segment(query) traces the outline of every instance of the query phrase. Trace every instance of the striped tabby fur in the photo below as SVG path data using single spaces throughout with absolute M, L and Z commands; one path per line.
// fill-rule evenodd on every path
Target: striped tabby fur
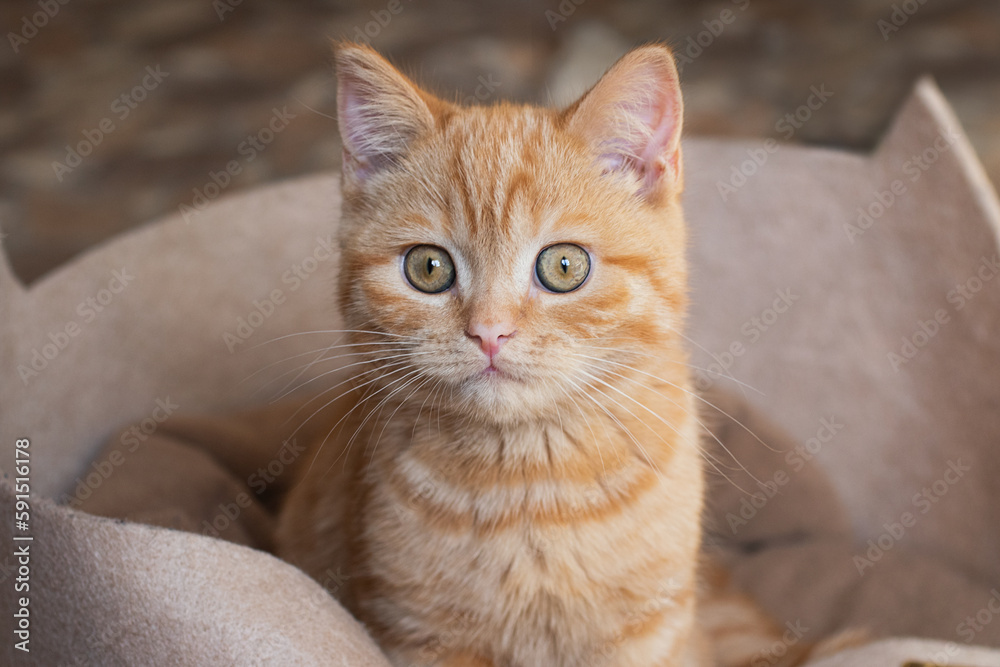
M 345 43 L 337 49 L 341 133 L 345 142 L 339 302 L 348 330 L 343 352 L 358 371 L 353 390 L 331 397 L 338 415 L 282 513 L 279 554 L 319 579 L 331 571 L 344 574 L 338 597 L 364 623 L 395 665 L 509 667 L 696 667 L 716 664 L 715 649 L 730 652 L 745 665 L 774 640 L 771 622 L 735 593 L 699 600 L 698 568 L 703 482 L 699 428 L 681 331 L 686 303 L 685 227 L 679 202 L 682 103 L 670 51 L 654 44 L 626 54 L 581 100 L 562 112 L 507 103 L 463 109 L 420 90 L 369 48 Z M 538 252 L 555 243 L 575 243 L 591 254 L 591 273 L 579 290 L 550 293 L 533 276 Z M 401 267 L 406 250 L 421 243 L 445 249 L 455 263 L 455 285 L 442 293 L 426 294 L 409 285 Z

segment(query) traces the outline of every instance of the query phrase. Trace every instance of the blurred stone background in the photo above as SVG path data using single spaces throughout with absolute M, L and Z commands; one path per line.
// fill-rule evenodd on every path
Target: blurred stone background
M 4 0 L 0 9 L 0 230 L 15 271 L 28 283 L 90 246 L 156 217 L 266 182 L 338 167 L 340 159 L 329 39 L 364 37 L 412 76 L 448 97 L 487 102 L 501 97 L 524 101 L 565 103 L 581 92 L 627 47 L 655 39 L 673 45 L 681 58 L 688 135 L 769 138 L 870 151 L 920 74 L 932 73 L 956 111 L 995 184 L 1000 181 L 1000 5 L 996 0 L 723 0 L 701 1 L 595 0 L 464 2 L 453 0 Z M 833 94 L 803 122 L 783 123 L 817 88 Z M 226 183 L 226 165 L 239 169 Z

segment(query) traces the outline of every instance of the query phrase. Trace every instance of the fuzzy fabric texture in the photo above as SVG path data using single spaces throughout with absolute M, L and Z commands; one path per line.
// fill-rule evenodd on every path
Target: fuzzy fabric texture
M 693 235 L 691 337 L 697 385 L 717 407 L 704 410 L 718 472 L 710 471 L 707 547 L 721 553 L 737 579 L 788 628 L 788 645 L 848 627 L 868 627 L 883 641 L 819 661 L 817 667 L 929 660 L 972 667 L 1000 665 L 1000 652 L 963 645 L 1000 646 L 1000 499 L 994 480 L 1000 472 L 1000 342 L 999 205 L 966 139 L 932 82 L 921 82 L 878 149 L 869 156 L 771 143 L 687 140 L 685 212 Z M 30 544 L 29 592 L 14 593 L 19 565 L 12 546 L 0 560 L 0 609 L 8 637 L 14 637 L 18 596 L 30 597 L 30 654 L 5 641 L 1 661 L 10 664 L 388 664 L 362 630 L 328 594 L 342 583 L 336 571 L 318 583 L 260 550 L 270 547 L 274 505 L 291 471 L 306 464 L 300 444 L 319 432 L 290 434 L 303 399 L 291 396 L 266 409 L 240 413 L 327 369 L 303 367 L 318 343 L 310 331 L 341 328 L 331 297 L 337 261 L 331 233 L 340 205 L 335 175 L 328 173 L 213 202 L 188 223 L 177 215 L 94 249 L 26 290 L 15 282 L 0 256 L 0 463 L 8 478 L 0 483 L 0 511 L 14 515 L 14 442 L 29 438 L 31 502 L 28 530 L 0 522 L 0 539 L 7 545 Z M 339 371 L 305 388 L 330 387 L 349 371 Z

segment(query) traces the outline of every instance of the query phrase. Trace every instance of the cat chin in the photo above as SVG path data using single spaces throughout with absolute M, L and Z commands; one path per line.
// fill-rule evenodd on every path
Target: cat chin
M 477 373 L 463 384 L 463 390 L 477 407 L 490 408 L 501 408 L 517 401 L 516 393 L 525 391 L 526 383 L 505 372 L 492 369 L 488 369 Z
M 548 392 L 538 384 L 503 371 L 494 370 L 490 372 L 483 371 L 468 379 L 462 386 L 462 392 L 468 400 L 462 403 L 467 417 L 485 424 L 507 427 L 523 423 L 534 422 L 547 414 L 546 408 L 551 401 Z

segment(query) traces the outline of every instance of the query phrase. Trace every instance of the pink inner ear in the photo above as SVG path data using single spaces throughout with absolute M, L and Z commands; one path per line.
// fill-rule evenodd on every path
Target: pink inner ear
M 361 105 L 354 90 L 353 82 L 344 81 L 338 93 L 339 105 L 339 125 L 346 150 L 357 159 L 363 157 L 358 154 L 363 137 L 363 116 L 359 109 Z
M 643 177 L 644 191 L 649 191 L 663 175 L 668 165 L 675 173 L 677 165 L 676 138 L 678 127 L 678 110 L 675 98 L 668 93 L 661 92 L 658 96 L 659 105 L 647 107 L 646 116 L 643 120 L 652 131 L 645 145 L 637 155 L 641 161 L 640 172 Z
M 399 160 L 409 149 L 411 142 L 422 133 L 433 127 L 433 116 L 416 86 L 375 53 L 359 47 L 338 51 L 338 118 L 345 154 L 349 159 L 344 165 L 350 168 L 351 176 L 363 178 Z
M 641 181 L 641 194 L 647 195 L 658 189 L 665 177 L 671 180 L 679 177 L 679 135 L 682 122 L 682 106 L 676 71 L 668 50 L 656 47 L 645 47 L 627 55 L 608 72 L 581 102 L 573 122 L 596 150 L 600 164 L 605 171 L 629 170 Z
M 647 113 L 649 118 L 645 119 L 647 126 L 652 128 L 652 134 L 640 156 L 644 162 L 649 163 L 666 154 L 670 149 L 670 145 L 673 141 L 677 125 L 676 119 L 677 111 L 670 99 L 660 99 L 663 105 L 659 108 L 650 107 Z M 654 119 L 654 114 L 659 117 Z
M 383 134 L 393 131 L 379 125 L 389 125 L 391 120 L 378 117 L 378 101 L 372 98 L 374 94 L 373 90 L 364 91 L 365 83 L 349 77 L 343 77 L 338 92 L 338 118 L 345 151 L 357 166 L 359 175 L 365 175 L 391 158 L 393 141 L 387 141 Z
M 606 148 L 600 157 L 606 172 L 627 168 L 631 170 L 642 180 L 642 193 L 650 192 L 668 169 L 676 173 L 677 167 L 677 152 L 678 110 L 675 97 L 667 90 L 658 90 L 655 98 L 644 100 L 641 104 L 623 103 L 615 110 L 617 123 L 627 119 L 623 125 L 619 125 L 611 130 L 612 137 L 605 142 Z

